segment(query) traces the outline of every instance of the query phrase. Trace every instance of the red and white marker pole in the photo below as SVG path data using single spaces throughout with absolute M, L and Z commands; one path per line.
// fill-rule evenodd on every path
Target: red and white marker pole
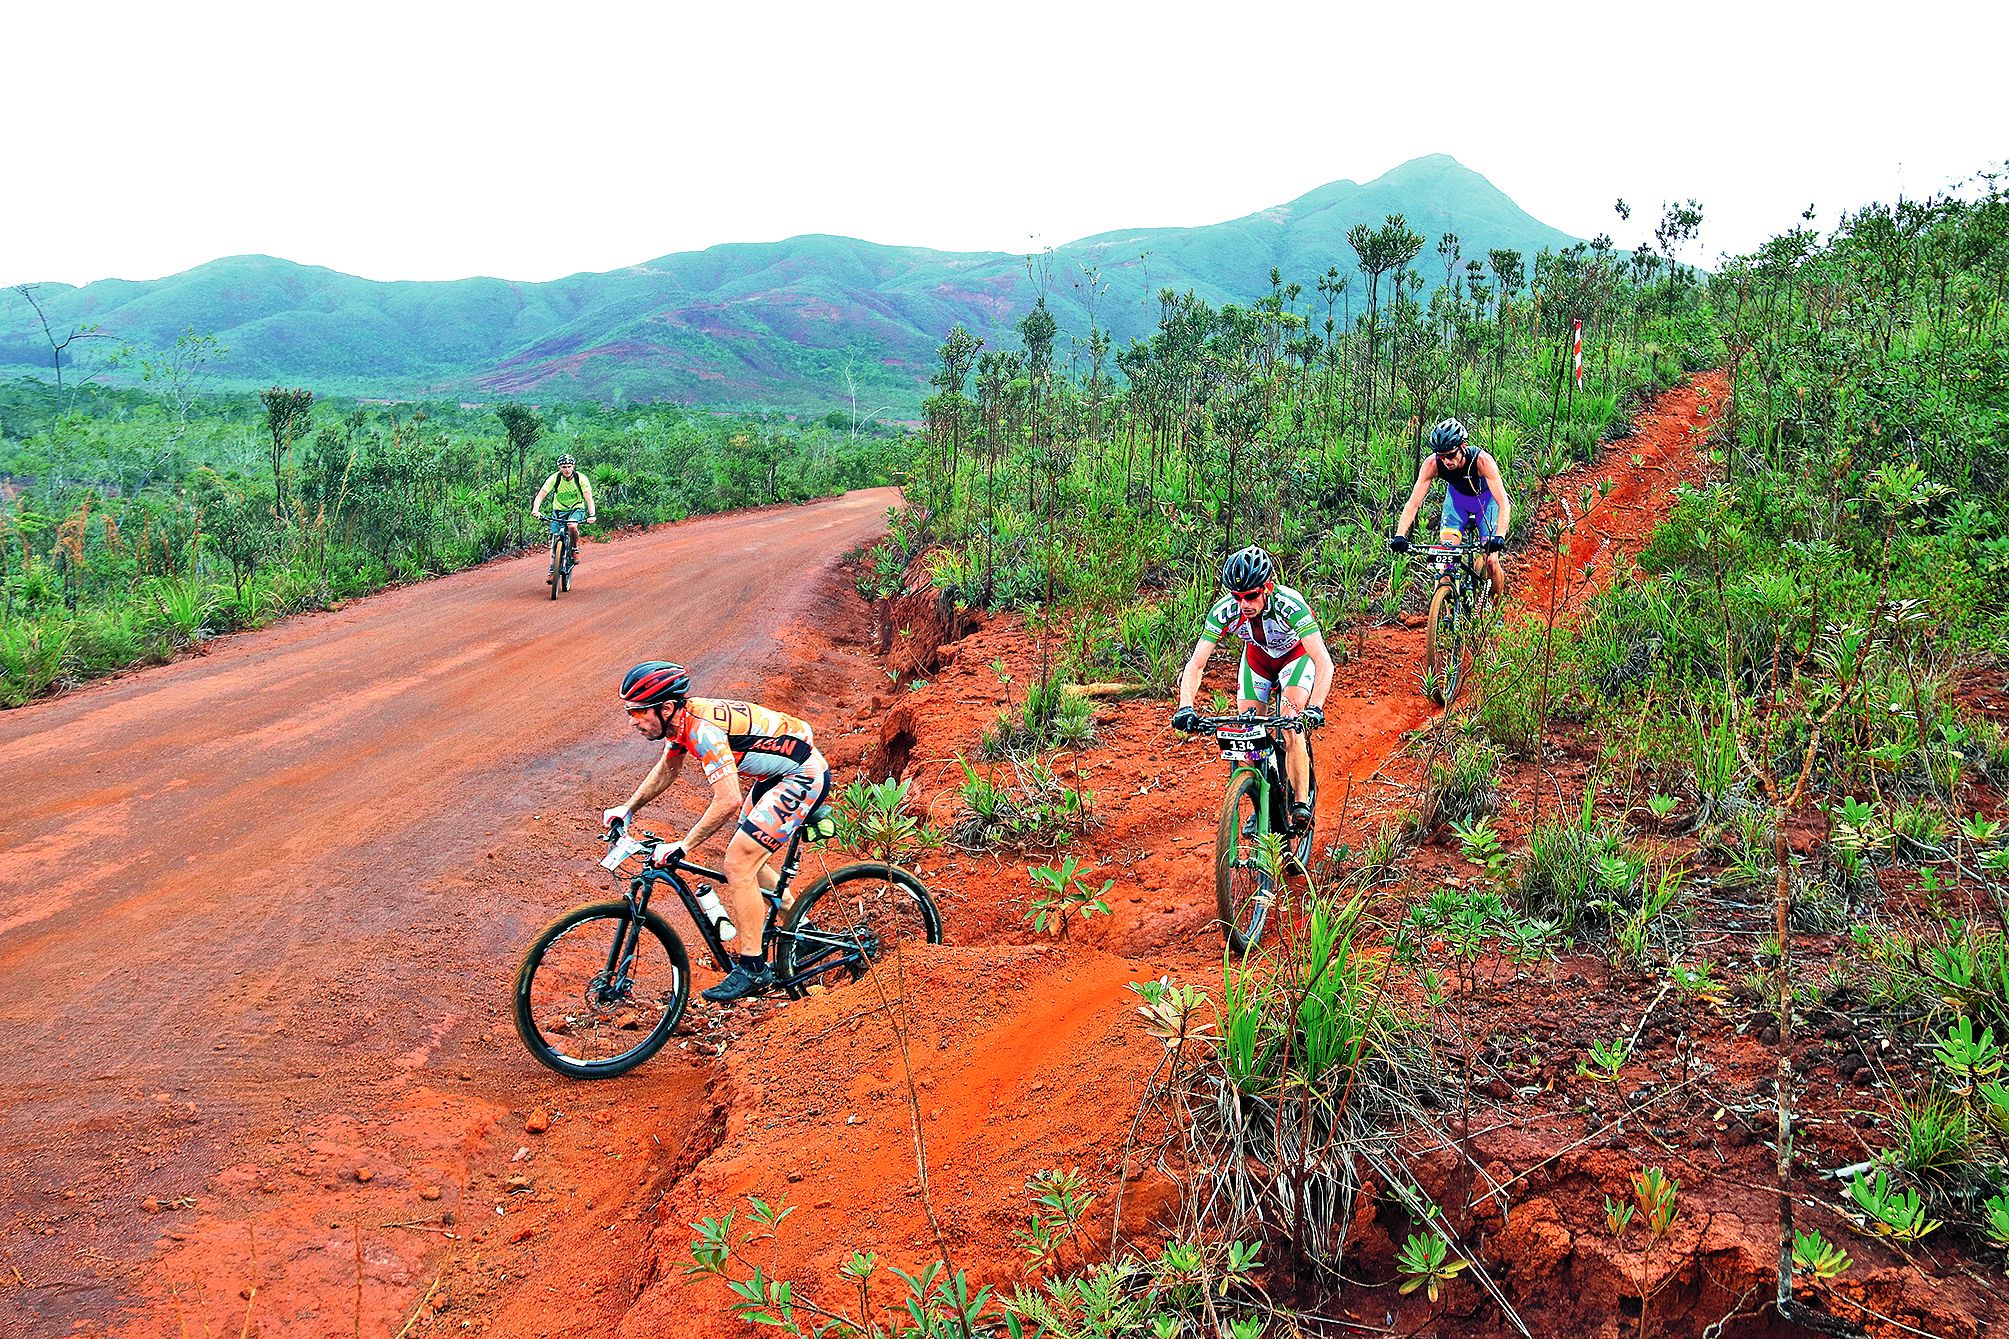
M 1576 388 L 1580 391 L 1583 377 L 1582 354 L 1582 320 L 1573 320 L 1573 347 L 1574 373 Z

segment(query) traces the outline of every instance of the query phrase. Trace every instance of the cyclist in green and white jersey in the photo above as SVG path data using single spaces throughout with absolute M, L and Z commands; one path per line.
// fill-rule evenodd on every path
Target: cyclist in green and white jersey
M 1223 636 L 1232 631 L 1245 641 L 1239 680 L 1237 712 L 1250 712 L 1278 692 L 1280 716 L 1303 716 L 1308 727 L 1323 725 L 1323 706 L 1333 679 L 1333 664 L 1309 603 L 1296 590 L 1275 584 L 1275 564 L 1265 550 L 1252 545 L 1232 555 L 1223 566 L 1221 580 L 1228 593 L 1212 607 L 1179 682 L 1179 706 L 1171 719 L 1172 728 L 1191 733 L 1201 728 L 1193 705 L 1208 659 Z M 1285 735 L 1287 772 L 1293 792 L 1292 823 L 1301 825 L 1312 816 L 1304 796 L 1309 789 L 1309 743 L 1300 731 Z
M 542 509 L 547 496 L 551 499 L 554 518 L 561 517 L 567 521 L 576 563 L 579 549 L 579 524 L 582 519 L 590 523 L 596 519 L 594 498 L 590 483 L 584 474 L 578 471 L 575 459 L 570 453 L 560 457 L 556 470 L 547 478 L 533 502 L 532 514 L 542 520 Z

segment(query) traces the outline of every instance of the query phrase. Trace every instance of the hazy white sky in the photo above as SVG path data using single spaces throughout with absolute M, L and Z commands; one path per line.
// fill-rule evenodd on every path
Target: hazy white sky
M 2009 126 L 1991 66 L 2009 31 L 2004 5 L 1917 0 L 1894 9 L 1716 0 L 1666 6 L 1452 1 L 1360 18 L 1355 3 L 1002 3 L 448 4 L 431 1 L 164 5 L 111 0 L 86 6 L 9 3 L 0 14 L 10 116 L 0 223 L 0 283 L 159 277 L 222 255 L 262 252 L 384 280 L 490 275 L 529 281 L 628 265 L 674 251 L 818 231 L 941 248 L 1021 251 L 1123 226 L 1211 223 L 1261 209 L 1340 177 L 1364 181 L 1414 156 L 1445 151 L 1488 177 L 1539 219 L 1584 237 L 1609 229 L 1622 247 L 1645 239 L 1662 200 L 1695 196 L 1706 208 L 1698 259 L 1755 246 L 1814 202 L 1822 222 L 1871 199 L 1928 192 L 2009 156 Z M 1610 210 L 1619 195 L 1637 208 L 1626 226 Z

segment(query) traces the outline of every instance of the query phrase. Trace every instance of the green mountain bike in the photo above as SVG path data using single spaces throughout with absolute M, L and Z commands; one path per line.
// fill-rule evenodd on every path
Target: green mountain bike
M 1314 816 L 1298 827 L 1290 819 L 1290 791 L 1282 740 L 1284 732 L 1306 728 L 1301 717 L 1276 717 L 1260 711 L 1243 714 L 1201 718 L 1201 727 L 1213 731 L 1223 759 L 1231 763 L 1217 834 L 1215 862 L 1218 915 L 1230 949 L 1245 954 L 1261 941 L 1282 888 L 1260 857 L 1264 837 L 1272 832 L 1282 836 L 1285 863 L 1307 871 L 1312 857 L 1317 789 L 1315 751 L 1308 751 L 1310 795 Z

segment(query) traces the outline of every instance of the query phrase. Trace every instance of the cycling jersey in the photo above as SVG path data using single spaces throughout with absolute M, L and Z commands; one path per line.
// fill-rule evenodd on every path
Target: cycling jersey
M 560 471 L 553 474 L 547 487 L 551 489 L 551 501 L 554 509 L 563 511 L 584 507 L 585 503 L 583 476 L 576 471 L 569 480 Z
M 1471 497 L 1489 494 L 1490 485 L 1480 472 L 1481 461 L 1489 458 L 1483 450 L 1469 446 L 1465 452 L 1464 464 L 1455 469 L 1446 466 L 1441 456 L 1436 460 L 1437 476 L 1446 482 L 1447 489 Z
M 1316 617 L 1304 597 L 1290 587 L 1274 586 L 1261 615 L 1246 615 L 1232 593 L 1224 596 L 1208 612 L 1201 636 L 1202 640 L 1218 643 L 1226 632 L 1234 631 L 1247 643 L 1255 658 L 1281 664 L 1301 653 L 1303 638 L 1319 632 Z
M 743 775 L 756 778 L 778 777 L 798 771 L 816 754 L 812 728 L 805 722 L 786 714 L 743 701 L 690 698 L 677 716 L 673 732 L 665 738 L 665 756 L 685 752 L 699 759 L 708 782 L 715 783 L 731 765 Z

